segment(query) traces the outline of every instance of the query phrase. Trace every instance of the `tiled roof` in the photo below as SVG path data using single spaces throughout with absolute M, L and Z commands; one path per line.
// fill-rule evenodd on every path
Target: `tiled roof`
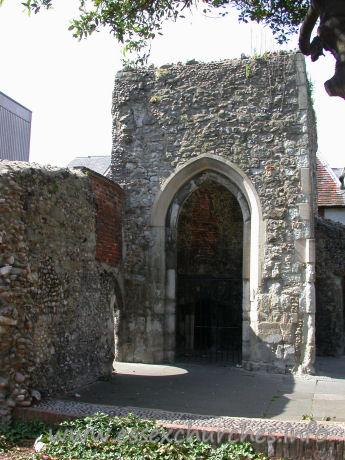
M 318 207 L 324 207 L 341 206 L 345 207 L 345 194 L 344 190 L 340 190 L 341 183 L 336 175 L 327 163 L 319 157 L 317 159 L 317 178 L 318 200 Z
M 108 154 L 108 156 L 95 156 L 77 157 L 68 164 L 68 168 L 79 167 L 86 167 L 90 169 L 95 171 L 100 174 L 105 175 L 107 174 L 110 167 L 111 158 Z

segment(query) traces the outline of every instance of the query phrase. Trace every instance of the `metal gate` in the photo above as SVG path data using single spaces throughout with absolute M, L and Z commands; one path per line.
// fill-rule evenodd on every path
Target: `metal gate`
M 242 279 L 219 276 L 215 277 L 198 275 L 179 275 L 177 282 L 177 293 L 176 350 L 177 360 L 197 360 L 237 364 L 241 363 L 242 335 Z

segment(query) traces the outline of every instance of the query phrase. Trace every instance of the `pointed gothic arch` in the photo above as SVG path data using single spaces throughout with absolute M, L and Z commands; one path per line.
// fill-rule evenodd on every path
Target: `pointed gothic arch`
M 155 236 L 151 253 L 151 266 L 154 282 L 152 287 L 157 304 L 157 308 L 164 312 L 164 360 L 173 362 L 175 358 L 176 270 L 176 249 L 177 225 L 180 208 L 184 201 L 198 186 L 198 180 L 207 173 L 212 180 L 228 189 L 235 197 L 242 210 L 243 222 L 243 269 L 242 273 L 243 285 L 242 307 L 243 311 L 243 345 L 242 354 L 244 363 L 249 357 L 249 337 L 257 332 L 257 321 L 256 294 L 261 282 L 262 243 L 264 236 L 264 230 L 260 200 L 252 183 L 241 169 L 223 158 L 205 154 L 187 162 L 167 179 L 154 203 L 151 220 L 151 225 Z

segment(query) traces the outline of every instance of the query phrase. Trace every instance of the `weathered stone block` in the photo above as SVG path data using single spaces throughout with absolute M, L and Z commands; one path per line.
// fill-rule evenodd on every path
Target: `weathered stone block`
M 279 343 L 282 339 L 280 324 L 281 323 L 271 322 L 262 322 L 258 324 L 258 337 L 265 342 L 270 343 Z
M 17 325 L 18 321 L 11 318 L 0 315 L 0 325 L 5 326 L 15 326 Z

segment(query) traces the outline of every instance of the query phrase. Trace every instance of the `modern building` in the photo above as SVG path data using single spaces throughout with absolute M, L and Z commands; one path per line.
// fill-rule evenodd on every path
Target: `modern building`
M 32 112 L 28 109 L 4 94 L 0 91 L 0 159 L 6 159 L 14 161 L 29 161 L 30 142 L 31 124 Z

